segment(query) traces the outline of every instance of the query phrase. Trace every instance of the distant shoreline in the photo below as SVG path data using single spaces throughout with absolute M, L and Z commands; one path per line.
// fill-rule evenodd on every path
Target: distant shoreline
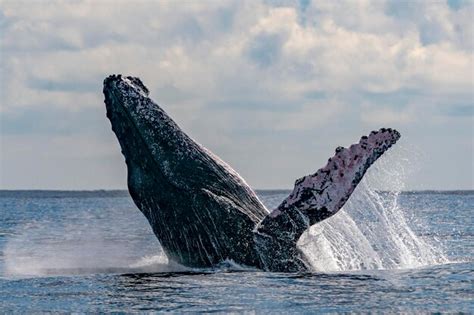
M 101 190 L 103 189 L 95 190 L 56 190 L 40 189 L 28 190 L 0 190 L 0 198 L 101 198 L 128 197 L 129 195 L 128 190 Z M 474 190 L 411 190 L 409 191 L 402 191 L 401 194 L 406 195 L 432 194 L 441 195 L 467 195 L 474 194 Z M 256 189 L 256 193 L 261 195 L 290 193 L 292 189 Z M 389 193 L 389 191 L 380 191 L 380 193 Z

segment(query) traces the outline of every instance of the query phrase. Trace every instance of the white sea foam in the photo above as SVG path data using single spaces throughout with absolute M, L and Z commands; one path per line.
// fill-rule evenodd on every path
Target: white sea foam
M 441 245 L 433 240 L 427 240 L 415 234 L 413 228 L 424 229 L 420 222 L 407 217 L 415 215 L 408 209 L 403 209 L 398 202 L 401 191 L 405 188 L 405 180 L 407 176 L 413 169 L 413 150 L 407 150 L 398 146 L 388 152 L 370 168 L 366 175 L 342 210 L 336 215 L 314 226 L 300 238 L 299 245 L 312 264 L 314 270 L 326 272 L 377 269 L 390 269 L 413 268 L 449 262 Z
M 135 235 L 122 238 L 111 232 L 108 226 L 102 226 L 103 222 L 93 218 L 82 217 L 83 221 L 90 221 L 87 225 L 79 220 L 71 220 L 71 223 L 64 226 L 59 222 L 43 221 L 35 221 L 18 227 L 15 234 L 9 237 L 3 252 L 4 260 L 3 274 L 8 277 L 20 277 L 85 274 L 112 273 L 173 272 L 185 271 L 190 269 L 169 261 L 161 250 L 156 239 L 153 235 L 146 235 L 143 240 Z M 123 220 L 116 219 L 111 225 L 116 224 L 119 231 L 123 229 Z M 151 244 L 154 250 L 139 248 L 147 244 Z M 139 220 L 141 214 L 137 213 Z

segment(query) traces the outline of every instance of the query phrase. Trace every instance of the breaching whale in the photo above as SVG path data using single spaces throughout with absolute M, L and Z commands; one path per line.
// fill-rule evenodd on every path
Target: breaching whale
M 139 78 L 112 74 L 104 80 L 104 92 L 107 115 L 120 144 L 128 170 L 128 189 L 134 202 L 148 220 L 166 255 L 172 260 L 185 266 L 196 267 L 212 267 L 226 260 L 232 260 L 236 263 L 270 271 L 289 272 L 308 271 L 311 267 L 308 260 L 296 245 L 303 232 L 313 225 L 333 215 L 344 205 L 367 170 L 378 158 L 401 137 L 397 130 L 384 128 L 372 132 L 348 148 L 338 147 L 326 165 L 315 173 L 296 180 L 293 191 L 275 210 L 268 211 L 245 181 L 228 165 L 218 157 L 184 133 L 162 108 L 150 99 L 148 90 Z

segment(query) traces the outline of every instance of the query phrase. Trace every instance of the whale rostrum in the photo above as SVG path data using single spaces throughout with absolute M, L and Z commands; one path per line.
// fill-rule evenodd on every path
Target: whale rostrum
M 148 89 L 137 77 L 111 75 L 104 80 L 104 91 L 107 116 L 118 139 L 128 170 L 127 182 L 130 194 L 136 205 L 146 217 L 168 258 L 184 266 L 197 267 L 212 267 L 226 260 L 232 260 L 236 263 L 270 271 L 293 272 L 310 270 L 311 266 L 305 256 L 297 247 L 297 242 L 302 233 L 311 226 L 333 215 L 344 205 L 367 170 L 378 158 L 401 137 L 397 130 L 383 128 L 361 138 L 359 142 L 347 148 L 338 147 L 335 154 L 326 165 L 315 173 L 296 180 L 294 190 L 275 210 L 268 211 L 245 181 L 224 161 L 185 134 L 160 106 L 151 100 Z

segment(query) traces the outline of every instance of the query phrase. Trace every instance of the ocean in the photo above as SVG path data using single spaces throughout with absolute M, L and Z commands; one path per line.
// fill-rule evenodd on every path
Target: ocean
M 152 311 L 187 312 L 310 313 L 346 312 L 474 312 L 473 294 L 474 252 L 474 191 L 378 191 L 363 182 L 341 211 L 329 219 L 312 227 L 300 240 L 300 246 L 311 259 L 314 270 L 310 273 L 292 274 L 263 272 L 228 261 L 212 269 L 191 269 L 169 262 L 162 252 L 159 244 L 146 220 L 136 207 L 126 191 L 0 191 L 0 312 L 147 312 Z M 271 209 L 287 196 L 290 191 L 257 191 L 261 201 Z

